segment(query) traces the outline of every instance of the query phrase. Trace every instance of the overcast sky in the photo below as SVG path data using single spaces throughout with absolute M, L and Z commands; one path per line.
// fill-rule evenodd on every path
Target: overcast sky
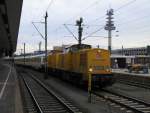
M 48 49 L 52 49 L 53 46 L 58 46 L 64 44 L 74 44 L 78 42 L 73 38 L 75 37 L 70 37 L 71 35 L 65 28 L 63 24 L 68 24 L 69 29 L 77 36 L 77 26 L 74 26 L 76 21 L 79 17 L 83 17 L 83 24 L 85 25 L 83 31 L 83 37 L 87 36 L 98 29 L 102 28 L 106 23 L 106 11 L 111 8 L 114 9 L 114 23 L 117 29 L 113 32 L 112 47 L 113 49 L 120 48 L 124 45 L 124 48 L 131 47 L 140 47 L 150 45 L 150 0 L 53 0 L 51 3 L 51 0 L 24 0 L 22 11 L 22 15 L 21 19 L 19 35 L 18 40 L 17 52 L 19 53 L 23 47 L 23 43 L 26 43 L 27 52 L 34 51 L 38 49 L 38 43 L 42 40 L 42 48 L 44 48 L 44 40 L 40 36 L 33 26 L 31 22 L 43 22 L 44 20 L 45 11 L 47 10 L 48 14 Z M 83 41 L 83 43 L 90 44 L 94 46 L 100 45 L 101 48 L 107 48 L 108 44 L 108 39 L 102 37 L 107 37 L 108 32 L 103 29 L 98 32 L 92 35 L 95 36 L 101 36 L 99 37 L 90 37 Z M 44 24 L 39 23 L 35 23 L 39 30 L 44 36 Z M 120 37 L 116 37 L 117 34 Z

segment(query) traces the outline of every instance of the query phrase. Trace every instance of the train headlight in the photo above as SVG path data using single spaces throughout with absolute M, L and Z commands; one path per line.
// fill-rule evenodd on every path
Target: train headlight
M 107 69 L 105 70 L 108 72 L 111 70 Z
M 93 70 L 90 66 L 89 71 L 90 72 L 94 71 Z
M 99 54 L 101 51 L 102 50 L 98 50 Z

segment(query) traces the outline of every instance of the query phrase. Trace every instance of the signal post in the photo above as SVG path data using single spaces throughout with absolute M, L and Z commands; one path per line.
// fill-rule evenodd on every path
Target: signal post
M 93 70 L 91 67 L 90 67 L 88 71 L 88 102 L 91 103 L 91 95 L 92 83 L 92 74 L 91 74 Z

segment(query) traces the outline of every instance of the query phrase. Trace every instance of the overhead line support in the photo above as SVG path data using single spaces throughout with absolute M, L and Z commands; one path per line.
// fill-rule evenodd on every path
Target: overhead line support
M 25 53 L 26 55 L 25 48 L 26 44 L 24 42 L 24 66 L 25 64 Z
M 48 60 L 47 55 L 48 57 L 47 52 L 47 21 L 48 15 L 46 11 L 45 20 L 45 74 L 44 79 L 47 79 L 48 77 L 48 70 L 47 61 L 48 61 L 47 58 Z

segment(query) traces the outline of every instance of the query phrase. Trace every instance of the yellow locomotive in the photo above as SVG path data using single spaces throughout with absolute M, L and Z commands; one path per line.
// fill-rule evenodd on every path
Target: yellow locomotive
M 93 71 L 91 72 L 92 76 L 92 82 L 94 86 L 104 87 L 105 86 L 112 84 L 112 72 L 110 66 L 110 55 L 108 50 L 96 48 L 91 48 L 91 46 L 89 45 L 82 44 L 79 49 L 79 45 L 74 45 L 66 49 L 67 52 L 53 51 L 48 56 L 48 64 L 49 72 L 53 73 L 52 74 L 62 78 L 68 81 L 79 84 L 86 85 L 88 84 L 88 72 L 89 68 L 92 68 Z

